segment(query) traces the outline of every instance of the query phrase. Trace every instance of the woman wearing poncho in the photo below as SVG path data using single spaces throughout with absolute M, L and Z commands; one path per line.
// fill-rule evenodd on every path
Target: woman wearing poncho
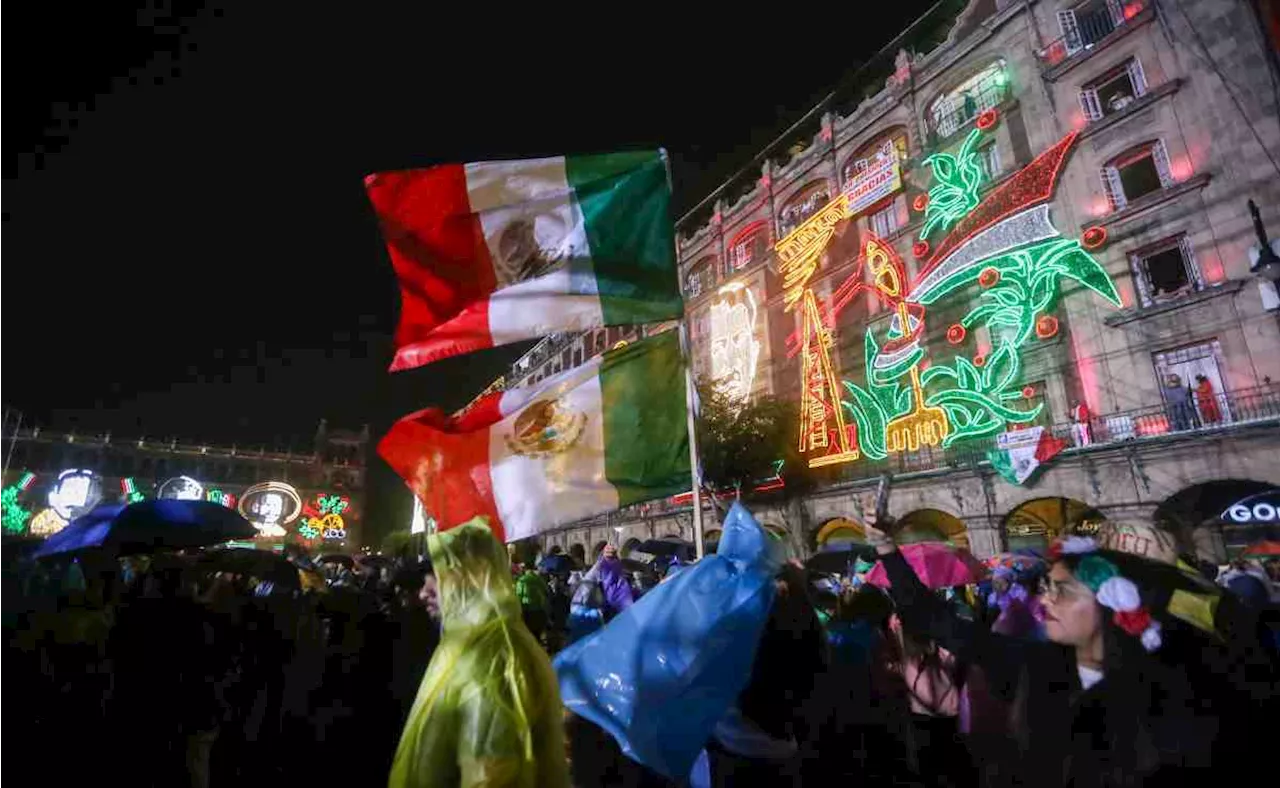
M 430 538 L 429 549 L 437 577 L 442 629 L 441 639 L 424 677 L 402 735 L 389 778 L 390 788 L 409 788 L 419 786 L 556 787 L 568 785 L 557 679 L 545 653 L 521 621 L 521 606 L 514 592 L 507 552 L 479 518 Z

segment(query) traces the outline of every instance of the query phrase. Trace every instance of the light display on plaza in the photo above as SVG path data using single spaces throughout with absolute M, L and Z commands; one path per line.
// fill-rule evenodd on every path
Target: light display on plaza
M 754 382 L 761 345 L 755 336 L 757 309 L 755 297 L 750 288 L 741 283 L 729 283 L 720 289 L 719 298 L 711 307 L 711 350 L 710 357 L 712 378 L 731 399 L 740 400 L 748 398 Z
M 31 485 L 35 479 L 35 474 L 28 472 L 21 477 L 18 482 L 4 487 L 0 492 L 0 520 L 2 520 L 3 530 L 8 533 L 20 533 L 25 529 L 27 522 L 33 514 L 20 504 L 18 499 Z
M 286 536 L 285 526 L 298 518 L 302 511 L 302 501 L 295 487 L 286 483 L 273 481 L 256 484 L 246 490 L 241 497 L 238 509 L 257 529 L 259 538 L 277 538 Z
M 865 384 L 843 383 L 848 396 L 839 409 L 829 358 L 833 314 L 820 318 L 816 299 L 807 284 L 838 221 L 848 216 L 848 201 L 838 198 L 777 244 L 787 308 L 801 304 L 801 451 L 811 453 L 810 467 L 934 446 L 946 448 L 963 439 L 990 435 L 1035 420 L 1043 405 L 1018 410 L 1010 405 L 1025 398 L 1021 352 L 1029 341 L 1054 337 L 1060 326 L 1053 314 L 1062 277 L 1074 280 L 1118 307 L 1121 301 L 1109 276 L 1088 251 L 1106 241 L 1101 228 L 1086 229 L 1083 241 L 1064 238 L 1050 222 L 1049 205 L 1058 176 L 1077 135 L 1069 134 L 983 198 L 984 175 L 977 153 L 982 134 L 999 120 L 994 111 L 986 111 L 954 154 L 939 153 L 924 159 L 935 180 L 927 195 L 917 197 L 912 206 L 926 217 L 912 252 L 925 263 L 913 282 L 908 282 L 905 266 L 888 244 L 874 237 L 865 242 L 859 267 L 833 298 L 832 313 L 861 290 L 867 290 L 891 311 L 884 338 L 878 339 L 870 329 L 864 334 Z M 974 327 L 994 328 L 995 349 L 936 361 L 922 344 L 927 308 L 975 282 L 981 290 L 976 305 L 945 332 L 948 344 L 959 347 Z M 945 233 L 935 246 L 929 237 L 940 231 Z M 845 425 L 845 411 L 854 424 Z
M 301 524 L 298 530 L 300 536 L 308 540 L 322 539 L 329 540 L 341 540 L 347 537 L 343 515 L 350 507 L 350 497 L 333 494 L 317 494 L 313 500 L 308 502 L 303 508 Z

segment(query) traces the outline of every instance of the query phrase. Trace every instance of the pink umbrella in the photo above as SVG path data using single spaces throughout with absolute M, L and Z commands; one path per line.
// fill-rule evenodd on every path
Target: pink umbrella
M 987 574 L 986 568 L 967 550 L 938 542 L 923 542 L 899 546 L 900 550 L 923 584 L 932 589 L 975 583 Z M 866 582 L 881 587 L 889 587 L 890 583 L 881 560 L 866 576 Z

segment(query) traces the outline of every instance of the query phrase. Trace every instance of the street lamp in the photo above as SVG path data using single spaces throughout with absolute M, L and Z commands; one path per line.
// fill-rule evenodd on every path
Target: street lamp
M 1275 249 L 1275 242 L 1269 241 L 1261 219 L 1260 212 L 1255 202 L 1251 198 L 1248 202 L 1248 207 L 1251 214 L 1255 232 L 1258 239 L 1258 246 L 1250 248 L 1249 253 L 1251 265 L 1250 269 L 1252 273 L 1270 282 L 1280 281 L 1280 258 Z

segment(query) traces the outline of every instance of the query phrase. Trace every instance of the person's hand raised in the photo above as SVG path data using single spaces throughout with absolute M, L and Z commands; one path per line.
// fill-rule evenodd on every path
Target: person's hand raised
M 896 550 L 897 546 L 885 530 L 881 530 L 880 525 L 887 529 L 893 526 L 893 520 L 887 517 L 883 523 L 877 522 L 873 514 L 864 525 L 867 542 L 876 548 L 878 554 L 885 555 Z

